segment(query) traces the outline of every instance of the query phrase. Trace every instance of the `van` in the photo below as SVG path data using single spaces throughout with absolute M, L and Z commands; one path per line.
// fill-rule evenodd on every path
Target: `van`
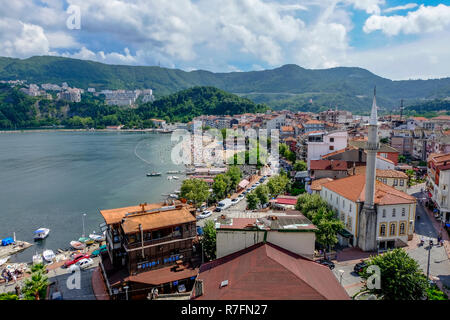
M 231 199 L 227 199 L 229 198 L 225 199 L 219 202 L 217 206 L 218 207 L 222 210 L 226 210 L 228 208 L 232 205 Z

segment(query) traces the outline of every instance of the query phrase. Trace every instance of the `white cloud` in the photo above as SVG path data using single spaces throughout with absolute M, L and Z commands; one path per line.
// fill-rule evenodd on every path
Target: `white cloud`
M 377 30 L 381 30 L 384 33 L 391 36 L 401 34 L 399 33 L 410 34 L 430 33 L 443 30 L 450 25 L 450 6 L 439 4 L 437 7 L 421 5 L 418 10 L 410 12 L 405 16 L 393 15 L 395 16 L 383 16 L 373 15 L 367 19 L 363 28 L 364 32 L 369 33 Z
M 408 4 L 384 9 L 383 11 L 384 13 L 388 13 L 396 11 L 407 10 L 415 8 L 418 6 L 416 3 L 408 3 Z
M 384 4 L 385 4 L 385 0 L 343 0 L 344 3 L 351 4 L 356 8 L 354 9 L 364 10 L 366 13 L 371 14 L 380 14 L 380 6 Z
M 5 56 L 16 57 L 27 57 L 35 55 L 49 54 L 49 41 L 45 35 L 42 27 L 7 18 L 0 18 L 0 30 L 2 30 L 0 38 L 0 54 Z

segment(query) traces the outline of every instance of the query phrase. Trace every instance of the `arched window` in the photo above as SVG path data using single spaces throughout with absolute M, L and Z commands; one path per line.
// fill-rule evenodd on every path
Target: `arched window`
M 391 236 L 395 236 L 396 234 L 396 225 L 395 223 L 391 223 L 390 228 L 390 230 L 389 235 Z
M 380 227 L 380 236 L 386 236 L 386 224 L 381 224 Z
M 404 235 L 405 233 L 405 224 L 403 221 L 401 224 L 400 222 L 399 233 L 400 235 Z

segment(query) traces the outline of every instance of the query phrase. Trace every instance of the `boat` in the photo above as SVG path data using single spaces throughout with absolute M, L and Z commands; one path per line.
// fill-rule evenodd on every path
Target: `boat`
M 178 180 L 180 178 L 177 176 L 172 176 L 173 179 Z
M 167 178 L 168 180 L 172 180 L 174 178 L 172 176 L 168 176 Z
M 89 235 L 89 238 L 97 242 L 100 242 L 105 241 L 105 233 L 102 235 L 95 234 L 95 232 L 93 232 L 93 233 Z
M 86 248 L 86 244 L 79 241 L 71 241 L 70 244 L 71 247 L 78 250 L 82 250 L 82 249 Z
M 177 194 L 170 194 L 169 197 L 174 198 L 176 198 L 177 200 L 178 196 Z
M 44 253 L 42 254 L 45 261 L 49 262 L 53 262 L 53 260 L 54 260 L 56 256 L 54 252 L 52 250 L 48 249 L 42 252 Z
M 43 259 L 41 254 L 39 254 L 36 252 L 35 256 L 34 254 L 32 258 L 33 264 L 39 264 L 43 263 Z
M 161 172 L 151 172 L 153 173 L 148 173 L 145 175 L 150 176 L 160 176 L 161 174 Z
M 82 237 L 78 239 L 78 241 L 87 245 L 90 245 L 94 243 L 94 240 L 90 238 L 86 237 Z
M 38 228 L 34 233 L 34 240 L 41 240 L 47 237 L 50 231 L 50 229 L 46 228 Z
M 0 266 L 4 264 L 9 260 L 10 256 L 6 256 L 8 257 L 1 258 L 0 261 Z
M 173 174 L 182 173 L 182 171 L 180 170 L 170 170 L 172 171 L 167 171 L 167 174 Z

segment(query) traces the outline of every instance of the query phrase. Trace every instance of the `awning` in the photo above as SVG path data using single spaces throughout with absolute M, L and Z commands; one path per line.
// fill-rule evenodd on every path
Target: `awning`
M 346 238 L 349 238 L 353 236 L 351 233 L 344 229 L 343 229 L 337 233 Z
M 245 179 L 241 181 L 238 185 L 239 188 L 245 188 L 249 183 L 249 181 Z

